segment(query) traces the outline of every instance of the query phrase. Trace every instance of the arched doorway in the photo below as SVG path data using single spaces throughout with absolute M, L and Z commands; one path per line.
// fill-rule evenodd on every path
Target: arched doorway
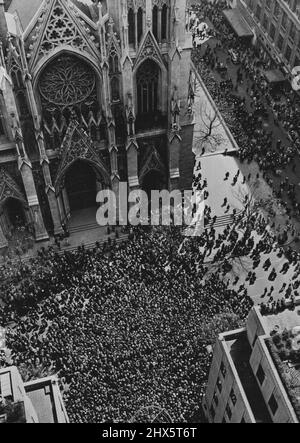
M 6 223 L 10 230 L 13 230 L 19 227 L 24 226 L 25 226 L 27 221 L 26 218 L 23 203 L 19 200 L 15 198 L 11 197 L 7 199 L 6 200 L 3 205 L 3 211 L 6 221 Z
M 147 194 L 149 199 L 151 196 L 151 192 L 152 190 L 156 190 L 160 191 L 164 189 L 166 189 L 166 181 L 164 176 L 162 172 L 157 170 L 150 170 L 144 177 L 142 181 L 142 188 Z
M 76 161 L 68 170 L 65 177 L 65 186 L 69 202 L 70 212 L 89 208 L 96 207 L 96 200 L 97 188 L 96 175 L 93 168 L 89 164 L 88 162 L 82 161 Z

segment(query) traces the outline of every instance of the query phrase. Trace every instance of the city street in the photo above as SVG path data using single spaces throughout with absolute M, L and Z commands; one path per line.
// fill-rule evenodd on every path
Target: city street
M 262 200 L 270 203 L 275 215 L 271 217 L 267 208 L 262 207 L 260 211 L 268 222 L 270 229 L 278 234 L 282 234 L 290 222 L 285 210 L 278 201 L 274 200 L 272 188 L 267 184 L 256 162 L 241 162 L 236 155 L 236 146 L 229 130 L 224 126 L 224 122 L 217 118 L 215 131 L 221 138 L 221 142 L 214 150 L 208 149 L 204 154 L 199 139 L 201 131 L 205 130 L 201 113 L 204 108 L 210 114 L 214 113 L 214 104 L 200 80 L 197 84 L 195 102 L 195 131 L 194 150 L 196 157 L 196 164 L 195 175 L 201 178 L 201 183 L 207 182 L 207 188 L 208 196 L 205 204 L 212 209 L 211 217 L 218 217 L 214 227 L 218 234 L 223 232 L 225 228 L 233 223 L 232 215 L 234 210 L 238 213 L 244 209 L 244 202 L 245 196 L 255 201 Z M 246 256 L 233 261 L 233 270 L 224 277 L 232 289 L 237 289 L 240 285 L 244 285 L 255 304 L 267 303 L 271 300 L 281 300 L 283 296 L 283 289 L 288 288 L 292 282 L 297 285 L 300 281 L 297 264 L 290 266 L 288 272 L 282 273 L 282 269 L 287 260 L 283 254 L 279 254 L 280 249 L 278 244 L 274 244 L 273 250 L 269 253 L 262 253 L 260 257 L 260 263 L 255 270 L 256 278 L 255 283 L 250 285 L 247 279 L 249 272 L 253 272 L 254 259 Z M 216 272 L 218 265 L 212 262 L 217 249 L 205 259 L 209 272 Z M 266 259 L 270 259 L 272 266 L 267 273 L 263 267 Z M 287 243 L 295 247 L 299 246 L 293 242 L 294 237 L 289 230 L 289 237 Z M 256 246 L 261 241 L 262 236 L 253 231 Z M 268 278 L 273 268 L 276 274 L 275 281 Z M 233 178 L 239 173 L 237 181 L 234 185 Z M 238 229 L 240 235 L 244 231 Z M 234 283 L 238 276 L 238 284 Z M 226 205 L 223 204 L 226 198 Z
M 248 78 L 241 64 L 239 63 L 234 64 L 228 52 L 229 43 L 228 47 L 218 47 L 219 41 L 215 38 L 211 38 L 208 42 L 204 43 L 198 50 L 201 56 L 203 56 L 208 46 L 215 50 L 216 58 L 219 62 L 224 64 L 227 68 L 227 73 L 223 76 L 215 69 L 210 70 L 214 79 L 220 84 L 222 81 L 231 79 L 234 86 L 234 90 L 233 95 L 241 99 L 245 99 L 248 112 L 252 113 L 255 108 L 255 103 L 250 95 L 254 82 Z M 285 151 L 291 147 L 292 143 L 286 131 L 280 123 L 278 124 L 275 123 L 275 117 L 272 109 L 263 95 L 260 95 L 260 99 L 267 110 L 267 114 L 263 117 L 263 126 L 271 136 L 272 140 L 272 146 L 275 153 Z M 299 179 L 300 173 L 300 156 L 296 155 L 292 163 L 288 165 L 283 169 L 275 171 L 268 171 L 268 175 L 273 183 L 274 189 L 278 190 L 281 181 L 288 177 L 290 183 L 296 185 L 298 201 L 300 201 L 300 183 Z M 239 68 L 241 70 L 243 78 L 242 82 L 237 82 Z M 285 192 L 282 198 L 289 204 L 291 204 L 288 197 Z M 279 101 L 285 103 L 285 97 L 279 93 L 280 97 Z M 280 139 L 281 145 L 278 151 L 277 148 L 277 143 Z M 206 20 L 212 28 L 214 27 L 209 20 Z

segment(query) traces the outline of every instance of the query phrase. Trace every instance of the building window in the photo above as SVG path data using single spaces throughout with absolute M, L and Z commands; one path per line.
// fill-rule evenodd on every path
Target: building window
M 156 113 L 158 109 L 158 97 L 159 75 L 159 69 L 157 65 L 154 61 L 150 60 L 146 60 L 139 69 L 137 73 L 137 79 L 138 101 L 138 114 L 149 114 Z
M 111 89 L 112 101 L 119 101 L 120 97 L 119 83 L 119 79 L 117 77 L 113 77 L 111 80 Z
M 226 372 L 227 374 L 226 368 L 223 362 L 221 364 L 220 370 L 224 378 L 226 377 Z
M 157 41 L 158 39 L 158 7 L 156 6 L 154 6 L 152 13 L 153 30 L 153 34 Z
M 119 73 L 119 61 L 118 56 L 115 50 L 112 50 L 110 55 L 109 58 L 109 73 L 111 74 L 115 74 Z
M 232 412 L 230 407 L 228 403 L 226 407 L 226 412 L 229 419 L 230 421 L 232 417 Z
M 275 398 L 274 394 L 272 394 L 269 400 L 268 404 L 270 408 L 273 415 L 275 415 L 278 409 L 278 404 Z
M 162 10 L 162 20 L 161 27 L 162 27 L 161 31 L 162 41 L 163 41 L 167 40 L 167 36 L 168 20 L 168 8 L 166 4 L 164 4 Z
M 109 72 L 111 79 L 110 81 L 111 85 L 111 95 L 112 101 L 119 101 L 120 97 L 119 78 L 120 69 L 119 68 L 119 60 L 118 55 L 115 48 L 112 47 L 111 50 L 109 58 Z
M 131 45 L 135 45 L 135 15 L 133 9 L 129 9 L 128 14 L 128 30 L 129 44 Z
M 137 25 L 138 39 L 139 44 L 141 40 L 143 35 L 143 9 L 141 8 L 138 9 L 137 18 Z
M 218 376 L 217 383 L 217 387 L 220 393 L 222 392 L 222 384 L 220 379 Z
M 237 402 L 237 398 L 233 389 L 232 389 L 230 393 L 230 397 L 233 404 L 235 406 Z
M 260 364 L 257 371 L 256 375 L 258 380 L 261 386 L 264 383 L 265 379 L 265 373 L 261 365 L 262 364 Z

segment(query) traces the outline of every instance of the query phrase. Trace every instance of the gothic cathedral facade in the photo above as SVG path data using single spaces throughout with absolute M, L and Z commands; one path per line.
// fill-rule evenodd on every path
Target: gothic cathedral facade
M 7 246 L 7 236 L 16 217 L 32 224 L 36 241 L 48 239 L 50 235 L 61 233 L 73 212 L 95 205 L 97 191 L 109 187 L 117 193 L 120 181 L 127 181 L 129 189 L 190 189 L 192 185 L 194 158 L 192 150 L 194 129 L 193 102 L 193 86 L 191 82 L 191 38 L 186 28 L 186 0 L 15 0 L 0 1 L 0 248 Z

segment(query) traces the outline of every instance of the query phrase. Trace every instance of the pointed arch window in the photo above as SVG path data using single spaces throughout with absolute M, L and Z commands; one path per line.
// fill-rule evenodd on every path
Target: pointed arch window
M 161 31 L 162 41 L 166 41 L 168 37 L 168 11 L 169 13 L 168 7 L 165 3 L 162 8 L 162 16 L 161 27 Z
M 111 99 L 114 103 L 115 102 L 120 100 L 120 81 L 119 76 L 120 72 L 119 63 L 119 59 L 118 54 L 114 46 L 113 48 L 112 46 L 109 58 L 109 71 L 110 77 L 111 95 Z
M 144 22 L 143 14 L 143 10 L 141 7 L 138 9 L 137 18 L 137 26 L 138 38 L 138 42 L 139 44 L 141 40 L 143 35 L 143 20 Z
M 157 40 L 158 38 L 158 7 L 156 5 L 153 7 L 152 16 L 153 30 L 153 34 Z
M 155 62 L 151 60 L 146 60 L 139 69 L 137 73 L 138 112 L 141 116 L 141 114 L 155 114 L 158 110 L 158 104 L 159 82 L 159 68 Z
M 128 32 L 129 44 L 131 45 L 135 45 L 135 16 L 134 12 L 132 8 L 130 8 L 128 12 Z
M 112 74 L 116 74 L 120 72 L 119 67 L 119 58 L 117 53 L 115 49 L 113 48 L 111 51 L 109 58 L 109 73 Z
M 111 80 L 111 89 L 112 101 L 119 101 L 120 97 L 119 81 L 118 77 L 114 76 Z
M 23 80 L 21 70 L 15 67 L 10 72 L 13 83 L 14 89 L 17 90 L 21 89 L 23 86 Z

